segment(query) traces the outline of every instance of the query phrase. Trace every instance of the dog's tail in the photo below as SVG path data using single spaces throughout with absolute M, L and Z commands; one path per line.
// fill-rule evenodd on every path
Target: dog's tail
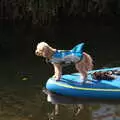
M 91 56 L 85 52 L 83 52 L 83 57 L 82 62 L 86 65 L 87 69 L 88 70 L 92 70 L 93 68 L 93 60 Z

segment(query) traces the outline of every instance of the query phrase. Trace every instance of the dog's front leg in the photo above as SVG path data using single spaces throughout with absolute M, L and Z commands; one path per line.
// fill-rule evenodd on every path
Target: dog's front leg
M 55 80 L 60 80 L 60 78 L 62 74 L 62 66 L 59 64 L 53 64 L 54 68 L 54 76 L 52 77 L 55 77 Z

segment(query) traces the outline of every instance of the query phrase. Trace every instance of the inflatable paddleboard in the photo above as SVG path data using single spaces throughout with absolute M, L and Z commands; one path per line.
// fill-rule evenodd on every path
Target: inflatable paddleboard
M 87 79 L 84 84 L 83 82 L 81 85 L 80 80 L 80 75 L 79 73 L 75 73 L 62 75 L 61 79 L 56 81 L 53 77 L 49 78 L 46 83 L 46 89 L 59 95 L 67 96 L 71 97 L 80 98 L 103 99 L 120 99 L 120 67 L 115 67 L 113 68 L 107 68 L 95 70 L 90 71 L 89 70 Z M 96 73 L 107 73 L 105 72 L 109 73 L 109 76 L 105 77 L 100 77 L 100 75 L 95 77 Z

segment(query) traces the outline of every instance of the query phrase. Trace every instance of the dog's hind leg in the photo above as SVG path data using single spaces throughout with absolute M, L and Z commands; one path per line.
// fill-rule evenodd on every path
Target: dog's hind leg
M 80 62 L 75 64 L 76 69 L 80 74 L 80 81 L 81 83 L 85 82 L 85 81 L 87 77 L 87 71 L 86 67 L 81 63 L 83 62 Z

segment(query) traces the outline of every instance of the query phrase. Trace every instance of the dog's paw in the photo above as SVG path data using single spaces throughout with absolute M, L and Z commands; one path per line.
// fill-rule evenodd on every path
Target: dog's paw
M 54 75 L 53 74 L 53 78 L 57 81 L 60 80 L 60 76 Z
M 52 78 L 56 78 L 56 75 L 53 75 Z

